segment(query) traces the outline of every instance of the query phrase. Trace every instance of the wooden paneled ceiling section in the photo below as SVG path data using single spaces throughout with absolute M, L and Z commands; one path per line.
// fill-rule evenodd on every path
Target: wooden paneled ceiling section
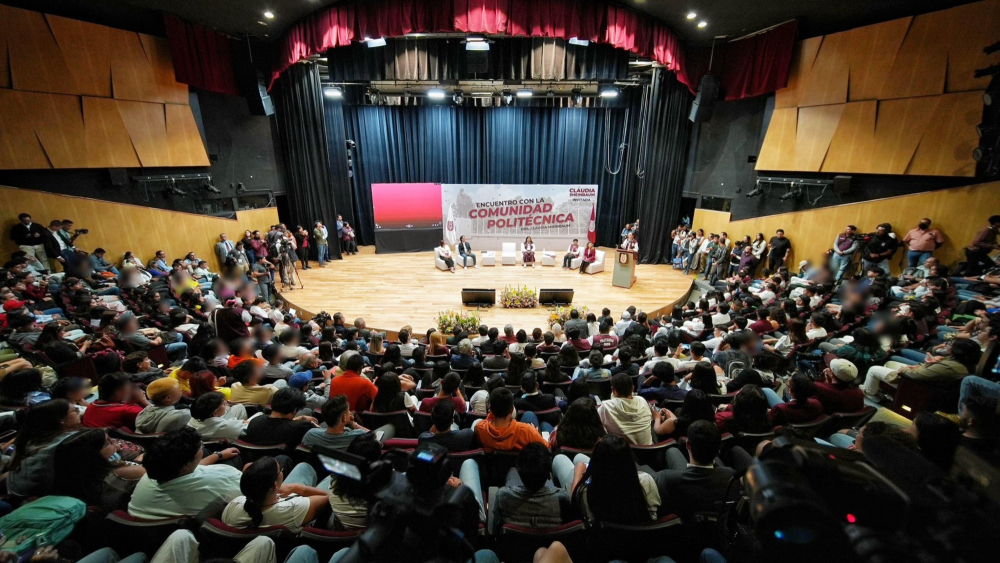
M 787 87 L 776 92 L 775 109 L 756 166 L 757 170 L 957 176 L 973 176 L 976 168 L 970 153 L 979 144 L 975 128 L 982 116 L 982 94 L 991 78 L 973 78 L 974 70 L 997 62 L 999 55 L 986 56 L 981 49 L 1000 38 L 1000 0 L 988 0 L 937 12 L 894 20 L 798 42 Z
M 0 5 L 0 169 L 90 168 L 172 166 L 208 166 L 208 157 L 189 105 L 188 86 L 175 81 L 171 57 L 165 39 L 41 13 Z

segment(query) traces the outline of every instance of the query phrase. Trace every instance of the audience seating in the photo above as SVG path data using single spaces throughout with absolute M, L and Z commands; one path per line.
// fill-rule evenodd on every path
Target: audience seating
M 549 394 L 554 394 L 557 389 L 562 390 L 564 395 L 568 390 L 573 381 L 565 381 L 558 383 L 546 382 L 542 382 L 540 386 L 542 392 Z
M 506 563 L 518 563 L 531 562 L 535 553 L 539 548 L 548 547 L 555 541 L 561 542 L 566 548 L 573 560 L 583 561 L 587 559 L 584 547 L 584 540 L 587 530 L 583 521 L 575 520 L 557 527 L 549 528 L 531 528 L 506 524 L 501 527 L 495 546 L 498 557 Z
M 605 251 L 597 249 L 595 255 L 595 261 L 587 266 L 585 273 L 590 274 L 594 274 L 602 272 L 605 270 Z M 571 261 L 571 268 L 579 270 L 583 262 L 582 254 L 581 257 L 576 258 Z
M 251 462 L 262 457 L 282 455 L 288 450 L 286 444 L 260 445 L 254 444 L 241 440 L 237 440 L 234 445 L 239 449 L 243 462 Z
M 277 559 L 283 560 L 294 545 L 294 536 L 285 526 L 271 526 L 252 529 L 241 529 L 230 526 L 215 518 L 209 518 L 200 526 L 199 531 L 201 538 L 199 549 L 203 558 L 222 558 L 231 559 L 245 547 L 247 543 L 256 537 L 263 536 L 272 539 L 275 543 Z
M 826 428 L 828 424 L 829 418 L 827 415 L 823 415 L 814 420 L 806 423 L 801 423 L 789 424 L 789 426 L 806 432 L 809 436 L 814 438 L 820 436 L 820 432 Z
M 148 357 L 154 365 L 160 367 L 161 369 L 171 365 L 171 363 L 166 350 L 166 346 L 162 344 L 150 347 L 146 352 Z
M 60 378 L 71 377 L 79 377 L 90 381 L 92 386 L 96 386 L 100 377 L 91 357 L 89 356 L 84 356 L 76 360 L 55 366 L 54 369 Z
M 362 425 L 373 430 L 381 426 L 388 424 L 392 424 L 395 429 L 395 437 L 400 438 L 415 438 L 414 431 L 408 415 L 408 411 L 402 410 L 388 413 L 377 413 L 370 411 L 364 411 L 361 415 Z
M 482 471 L 483 467 L 486 462 L 486 454 L 482 448 L 478 448 L 472 450 L 461 452 L 449 452 L 446 456 L 446 468 L 449 473 L 455 475 L 459 475 L 461 466 L 466 460 L 471 459 L 476 461 Z
M 641 445 L 631 444 L 631 450 L 637 461 L 641 465 L 647 465 L 653 469 L 658 471 L 667 468 L 666 457 L 666 452 L 668 448 L 678 446 L 677 442 L 672 439 L 649 445 Z
M 941 383 L 912 379 L 904 372 L 900 372 L 896 382 L 896 386 L 893 396 L 892 411 L 912 420 L 918 412 L 926 411 L 952 413 L 956 413 L 960 387 L 960 382 L 948 383 Z
M 775 434 L 772 430 L 771 432 L 757 433 L 749 433 L 739 432 L 734 435 L 734 446 L 737 445 L 741 447 L 745 450 L 752 456 L 755 454 L 757 445 L 761 442 L 774 439 Z
M 650 524 L 636 525 L 621 525 L 604 522 L 598 522 L 587 537 L 587 551 L 591 556 L 592 561 L 624 560 L 629 561 L 645 561 L 650 558 L 684 551 L 686 543 L 686 533 L 681 518 L 676 515 L 667 515 Z
M 610 399 L 612 394 L 612 388 L 611 377 L 598 380 L 587 380 L 588 391 L 591 395 L 595 395 L 604 400 Z
M 414 427 L 417 434 L 430 431 L 433 425 L 433 422 L 431 417 L 431 413 L 417 411 L 417 412 L 412 413 Z
M 145 448 L 147 448 L 160 437 L 165 433 L 141 434 L 124 427 L 121 428 L 109 429 L 109 434 L 113 437 L 132 442 Z
M 345 531 L 334 531 L 311 527 L 304 527 L 298 536 L 300 543 L 304 543 L 309 545 L 317 551 L 318 561 L 327 561 L 331 558 L 333 554 L 342 549 L 351 547 L 358 538 L 365 530 L 363 529 L 356 529 Z
M 107 515 L 105 519 L 105 529 L 109 538 L 115 538 L 116 543 L 115 548 L 122 553 L 131 553 L 142 552 L 150 558 L 170 534 L 179 529 L 192 529 L 196 524 L 193 519 L 186 517 L 180 517 L 154 520 L 150 520 L 133 517 L 123 510 L 117 510 Z
M 835 433 L 841 430 L 858 427 L 859 428 L 868 422 L 876 413 L 877 409 L 871 406 L 867 406 L 860 411 L 849 413 L 835 413 L 830 416 L 825 427 L 816 436 L 824 437 Z

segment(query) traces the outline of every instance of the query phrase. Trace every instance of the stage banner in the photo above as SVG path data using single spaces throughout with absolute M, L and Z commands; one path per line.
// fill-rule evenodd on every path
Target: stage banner
M 516 242 L 518 251 L 526 236 L 531 236 L 536 246 L 536 251 L 551 250 L 561 254 L 575 237 L 585 247 L 596 213 L 598 185 L 441 184 L 441 196 L 444 239 L 455 245 L 461 236 L 465 236 L 475 250 L 500 250 L 503 242 Z

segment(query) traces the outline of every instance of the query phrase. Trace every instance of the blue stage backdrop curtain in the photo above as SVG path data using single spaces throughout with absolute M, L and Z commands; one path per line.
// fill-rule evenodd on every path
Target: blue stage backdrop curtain
M 310 64 L 298 64 L 288 69 L 276 83 L 273 92 L 276 102 L 276 119 L 286 172 L 292 223 L 287 226 L 302 225 L 311 231 L 313 223 L 321 219 L 326 225 L 335 227 L 337 208 L 335 202 L 338 192 L 350 191 L 346 183 L 346 174 L 337 182 L 346 184 L 336 190 L 331 175 L 331 158 L 323 104 L 323 95 L 317 66 Z M 341 258 L 339 244 L 330 244 L 330 257 Z M 339 146 L 345 146 L 341 139 Z
M 425 182 L 445 183 L 596 184 L 600 186 L 597 214 L 598 245 L 617 245 L 622 226 L 638 217 L 642 220 L 641 259 L 644 263 L 669 262 L 669 233 L 678 213 L 690 131 L 686 117 L 691 96 L 671 73 L 658 73 L 650 89 L 651 102 L 644 159 L 639 153 L 641 95 L 634 95 L 619 108 L 503 108 L 341 105 L 337 100 L 326 100 L 327 118 L 342 111 L 346 138 L 356 141 L 352 195 L 356 229 L 362 245 L 374 243 L 374 224 L 370 185 L 376 183 Z M 605 129 L 609 131 L 611 162 L 606 166 L 615 168 L 627 108 L 629 113 L 628 148 L 618 174 L 610 174 L 606 168 Z M 344 139 L 330 135 L 330 148 L 344 147 Z M 642 159 L 646 173 L 640 179 L 635 172 Z

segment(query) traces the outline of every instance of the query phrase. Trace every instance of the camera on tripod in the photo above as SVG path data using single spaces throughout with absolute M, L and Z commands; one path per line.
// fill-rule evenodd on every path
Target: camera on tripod
M 369 464 L 365 458 L 337 450 L 322 450 L 318 456 L 324 467 L 339 479 L 350 479 L 363 483 L 368 491 L 370 509 L 369 526 L 340 562 L 347 563 L 370 561 L 467 561 L 476 551 L 470 539 L 476 537 L 479 524 L 479 503 L 467 486 L 451 487 L 447 482 L 450 475 L 447 465 L 447 449 L 437 444 L 424 443 L 408 455 L 399 450 L 392 450 L 386 455 L 392 457 L 406 457 L 406 474 L 394 470 L 392 461 L 384 459 Z

